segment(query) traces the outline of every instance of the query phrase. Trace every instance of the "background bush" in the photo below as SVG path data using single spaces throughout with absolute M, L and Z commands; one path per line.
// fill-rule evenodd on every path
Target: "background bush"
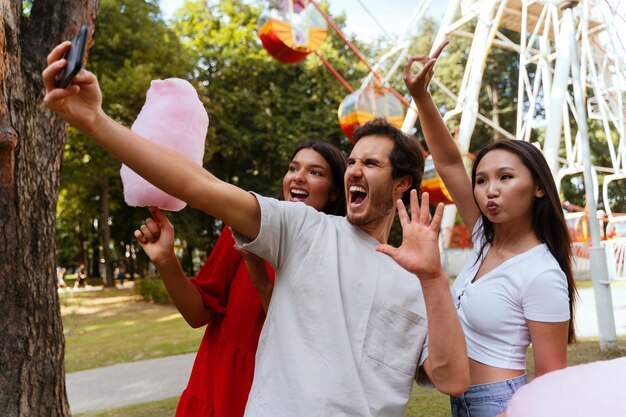
M 163 304 L 171 304 L 173 303 L 163 283 L 160 279 L 135 279 L 135 293 L 141 296 L 145 301 Z

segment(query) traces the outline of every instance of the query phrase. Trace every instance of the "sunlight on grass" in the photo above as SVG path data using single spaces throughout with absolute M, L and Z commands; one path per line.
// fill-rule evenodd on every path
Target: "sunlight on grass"
M 201 341 L 203 329 L 191 329 L 173 306 L 149 304 L 136 299 L 131 290 L 121 289 L 74 293 L 66 295 L 66 299 L 71 299 L 74 306 L 62 309 L 64 332 L 66 340 L 66 353 L 65 357 L 66 371 L 70 372 L 144 359 L 148 359 L 172 355 L 195 352 Z
M 168 399 L 144 404 L 127 406 L 125 407 L 109 410 L 105 410 L 94 412 L 84 413 L 73 415 L 76 417 L 170 417 L 174 416 L 179 397 L 174 397 Z
M 177 313 L 169 316 L 158 318 L 160 319 L 154 320 L 158 323 L 161 323 L 173 320 L 175 320 L 181 317 L 179 313 Z
M 102 328 L 104 326 L 100 325 L 91 325 L 89 326 L 85 326 L 82 333 L 94 331 Z

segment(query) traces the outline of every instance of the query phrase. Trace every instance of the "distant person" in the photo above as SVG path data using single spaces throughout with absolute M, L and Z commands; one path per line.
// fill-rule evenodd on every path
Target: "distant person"
M 67 284 L 65 280 L 65 275 L 67 271 L 68 270 L 64 267 L 57 267 L 56 270 L 57 278 L 58 288 L 63 288 L 63 289 L 67 288 Z
M 55 78 L 67 63 L 62 57 L 71 43 L 63 42 L 48 55 L 48 66 L 42 74 L 46 89 L 45 104 L 137 173 L 165 192 L 180 199 L 229 225 L 238 246 L 267 260 L 277 273 L 269 311 L 259 340 L 253 382 L 245 412 L 245 417 L 309 417 L 341 415 L 403 417 L 414 380 L 428 380 L 443 393 L 459 395 L 468 387 L 469 373 L 465 340 L 452 300 L 448 279 L 443 272 L 438 252 L 420 250 L 425 244 L 436 240 L 443 205 L 439 206 L 431 224 L 428 213 L 428 194 L 424 193 L 422 207 L 416 201 L 424 167 L 424 158 L 414 137 L 410 137 L 384 119 L 376 119 L 357 129 L 344 178 L 347 207 L 346 217 L 328 215 L 303 204 L 294 204 L 250 193 L 223 181 L 178 153 L 150 141 L 112 120 L 101 109 L 102 98 L 96 76 L 82 69 L 66 89 L 55 88 Z M 409 220 L 406 211 L 400 216 L 404 227 L 402 247 L 395 249 L 386 246 L 399 199 L 411 200 Z
M 125 270 L 126 270 L 125 266 L 122 264 L 115 268 L 114 274 L 115 278 L 118 282 L 120 287 L 122 288 L 124 287 L 125 275 Z
M 75 272 L 75 278 L 76 276 L 75 282 L 73 288 L 76 289 L 80 287 L 86 287 L 87 285 L 87 272 L 84 264 L 81 263 L 76 269 Z
M 456 417 L 493 417 L 503 412 L 514 392 L 526 383 L 526 350 L 532 342 L 536 376 L 567 367 L 567 345 L 575 340 L 573 314 L 576 292 L 572 269 L 572 251 L 570 238 L 554 181 L 545 159 L 540 151 L 530 143 L 519 140 L 503 140 L 490 143 L 477 152 L 469 181 L 460 151 L 449 132 L 428 90 L 437 58 L 447 41 L 430 58 L 423 56 L 410 59 L 404 68 L 404 80 L 417 106 L 422 130 L 436 169 L 453 199 L 468 230 L 472 230 L 473 254 L 454 282 L 453 291 L 457 310 L 466 338 L 470 369 L 470 387 L 466 392 L 451 399 L 452 415 Z M 423 69 L 417 74 L 410 72 L 414 61 L 424 63 Z
M 203 267 L 196 278 L 189 280 L 185 276 L 174 252 L 174 228 L 166 217 L 157 209 L 152 209 L 153 218 L 148 218 L 135 235 L 146 253 L 155 265 L 173 300 L 188 323 L 195 328 L 207 325 L 204 337 L 198 351 L 188 384 L 182 395 L 177 408 L 176 417 L 214 416 L 219 417 L 239 417 L 243 416 L 254 373 L 255 358 L 259 337 L 271 299 L 274 281 L 274 270 L 266 261 L 248 251 L 237 249 L 229 227 L 225 226 Z M 301 202 L 327 214 L 344 215 L 346 210 L 343 179 L 346 168 L 346 158 L 334 145 L 319 141 L 305 141 L 295 148 L 283 179 L 282 193 L 284 201 Z

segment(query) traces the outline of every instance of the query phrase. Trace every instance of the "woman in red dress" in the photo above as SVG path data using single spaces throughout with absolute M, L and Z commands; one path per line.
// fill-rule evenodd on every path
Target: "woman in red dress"
M 196 278 L 187 279 L 174 252 L 174 228 L 164 214 L 154 207 L 151 217 L 135 232 L 135 236 L 156 267 L 176 306 L 189 325 L 195 328 L 208 325 L 197 354 L 188 384 L 179 401 L 176 417 L 239 417 L 243 416 L 253 378 L 257 345 L 273 289 L 274 272 L 269 264 L 252 253 L 236 249 L 230 228 L 224 228 L 209 257 Z M 302 202 L 327 214 L 344 215 L 346 209 L 343 180 L 346 166 L 346 157 L 334 145 L 318 141 L 306 141 L 297 146 L 292 155 L 288 170 L 283 179 L 283 198 L 287 201 Z

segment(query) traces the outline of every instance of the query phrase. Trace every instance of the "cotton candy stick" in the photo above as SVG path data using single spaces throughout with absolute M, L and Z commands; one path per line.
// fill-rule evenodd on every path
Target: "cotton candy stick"
M 189 158 L 191 162 L 201 165 L 204 152 L 205 140 L 209 123 L 207 114 L 193 86 L 185 80 L 174 78 L 163 80 L 153 80 L 146 96 L 146 101 L 131 129 L 135 132 L 153 142 L 167 147 L 180 153 Z M 123 184 L 125 201 L 130 206 L 155 206 L 165 210 L 178 211 L 185 207 L 186 203 L 162 191 L 148 182 L 125 165 L 122 165 L 120 172 Z M 163 173 L 167 176 L 167 167 L 163 166 Z

